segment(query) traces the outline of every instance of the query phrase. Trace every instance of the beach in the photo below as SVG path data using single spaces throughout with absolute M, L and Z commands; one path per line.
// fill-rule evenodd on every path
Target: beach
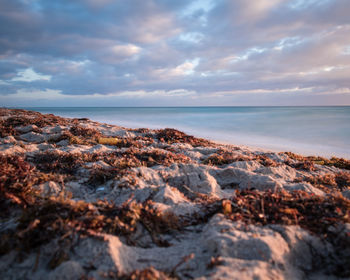
M 224 144 L 192 136 L 173 128 L 128 128 L 117 124 L 103 123 L 88 119 L 88 115 L 70 118 L 19 109 L 4 109 L 0 110 L 0 150 L 1 164 L 0 173 L 1 209 L 0 232 L 0 274 L 2 279 L 338 279 L 350 277 L 350 160 L 339 157 L 304 156 L 285 150 L 278 151 L 241 145 Z
M 344 157 L 350 160 L 350 106 L 307 106 L 295 107 L 291 106 L 285 107 L 281 106 L 241 107 L 213 107 L 60 107 L 49 107 L 27 108 L 46 114 L 50 113 L 68 118 L 83 118 L 88 116 L 92 120 L 99 122 L 134 128 L 142 127 L 156 129 L 168 127 L 175 128 L 188 134 L 222 143 L 268 149 L 277 152 L 286 150 L 305 155 L 317 155 L 325 157 Z

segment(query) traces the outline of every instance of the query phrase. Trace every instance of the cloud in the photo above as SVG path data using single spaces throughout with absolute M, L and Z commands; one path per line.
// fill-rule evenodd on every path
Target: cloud
M 177 66 L 173 68 L 163 68 L 154 70 L 153 75 L 158 78 L 161 79 L 168 79 L 174 77 L 181 76 L 185 76 L 194 74 L 194 69 L 198 66 L 199 62 L 199 58 L 196 58 L 192 60 L 188 60 Z
M 0 102 L 9 106 L 32 106 L 30 107 L 50 106 L 50 104 L 55 104 L 55 106 L 81 106 L 82 104 L 92 106 L 118 106 L 122 105 L 127 106 L 141 106 L 145 104 L 150 105 L 159 102 L 157 101 L 163 102 L 167 100 L 175 104 L 179 101 L 178 105 L 185 100 L 189 98 L 195 98 L 197 93 L 195 91 L 191 91 L 184 89 L 178 89 L 167 91 L 163 90 L 149 91 L 140 90 L 136 91 L 128 91 L 114 92 L 106 94 L 102 94 L 98 93 L 82 95 L 68 95 L 62 94 L 62 92 L 58 90 L 48 89 L 40 90 L 32 88 L 33 89 L 20 89 L 15 93 L 7 95 L 0 95 Z
M 131 44 L 126 44 L 128 45 L 116 45 L 112 47 L 112 51 L 118 56 L 120 56 L 127 57 L 132 56 L 140 52 L 140 48 L 135 45 Z
M 212 94 L 217 95 L 223 95 L 242 94 L 267 94 L 265 93 L 272 94 L 274 93 L 279 94 L 287 93 L 308 92 L 312 92 L 313 88 L 311 87 L 307 88 L 303 88 L 295 87 L 296 88 L 269 89 L 256 89 L 242 90 L 222 91 L 216 92 Z M 339 93 L 344 93 L 344 91 L 340 91 L 342 92 L 336 92 Z
M 17 73 L 17 77 L 12 78 L 11 81 L 14 82 L 31 82 L 40 80 L 49 81 L 51 80 L 51 76 L 49 75 L 43 75 L 36 72 L 31 68 L 27 68 L 29 69 L 22 70 Z
M 143 104 L 171 105 L 176 104 L 206 105 L 219 104 L 230 105 L 255 103 L 259 98 L 261 104 L 277 104 L 288 103 L 303 104 L 318 103 L 317 98 L 322 94 L 322 102 L 336 101 L 340 104 L 350 104 L 350 100 L 347 91 L 350 87 L 350 21 L 349 16 L 350 0 L 239 0 L 235 1 L 221 0 L 180 0 L 176 1 L 164 0 L 97 1 L 93 0 L 59 1 L 0 0 L 0 92 L 4 106 L 24 96 L 39 94 L 49 104 L 55 105 L 54 100 L 60 100 L 61 104 L 72 102 L 88 104 L 94 100 L 104 104 L 103 98 L 126 104 L 134 99 Z
M 131 98 L 136 97 L 142 98 L 157 97 L 166 97 L 164 98 L 171 97 L 179 97 L 195 95 L 197 93 L 194 91 L 189 91 L 185 89 L 175 89 L 177 90 L 172 90 L 168 91 L 160 90 L 148 92 L 144 91 L 129 91 L 118 93 L 113 94 L 109 94 L 108 96 L 125 97 Z M 95 95 L 95 97 L 100 97 L 99 95 Z

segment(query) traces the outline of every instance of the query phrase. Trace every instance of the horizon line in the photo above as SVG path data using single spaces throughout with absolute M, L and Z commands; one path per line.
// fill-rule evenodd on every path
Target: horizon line
M 262 107 L 350 107 L 350 105 L 205 105 L 203 106 L 1 106 L 0 108 L 10 109 L 33 108 L 224 108 L 253 107 L 257 108 Z

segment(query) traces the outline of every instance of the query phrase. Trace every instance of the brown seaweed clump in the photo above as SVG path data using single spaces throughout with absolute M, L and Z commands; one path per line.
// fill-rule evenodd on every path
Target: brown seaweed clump
M 0 155 L 0 160 L 1 164 L 0 169 L 0 202 L 1 216 L 5 215 L 9 213 L 9 203 L 21 205 L 25 207 L 34 201 L 37 193 L 31 186 L 55 179 L 60 180 L 61 179 L 52 174 L 45 174 L 40 172 L 33 166 L 24 160 L 24 158 L 19 156 L 14 155 L 8 156 Z
M 154 149 L 150 151 L 141 151 L 137 149 L 132 148 L 125 152 L 121 153 L 119 152 L 96 155 L 94 161 L 100 160 L 108 164 L 111 168 L 94 168 L 91 170 L 89 179 L 88 183 L 95 186 L 106 183 L 109 179 L 117 178 L 119 179 L 125 175 L 126 175 L 129 169 L 135 167 L 140 167 L 142 166 L 151 167 L 159 165 L 169 166 L 174 163 L 190 163 L 191 159 L 185 155 L 168 152 L 157 149 Z M 128 179 L 133 179 L 129 177 L 132 175 L 129 175 Z
M 256 162 L 257 161 L 264 166 L 269 167 L 276 167 L 280 165 L 279 163 L 278 163 L 274 160 L 268 157 L 268 156 L 264 154 L 262 155 L 257 155 L 255 158 Z
M 147 151 L 143 151 L 139 149 L 131 148 L 124 152 L 117 152 L 105 154 L 102 154 L 99 158 L 113 167 L 120 169 L 125 169 L 135 167 L 139 167 L 143 166 L 152 167 L 156 165 L 160 165 L 169 166 L 174 163 L 190 163 L 192 159 L 182 154 L 177 154 L 159 149 L 154 149 Z
M 3 138 L 9 136 L 14 136 L 18 135 L 18 133 L 12 126 L 8 126 L 4 120 L 0 120 L 0 137 Z
M 32 111 L 18 110 L 12 110 L 13 112 L 10 117 L 6 118 L 4 121 L 3 125 L 7 127 L 18 127 L 22 126 L 35 125 L 40 128 L 42 128 L 46 126 L 63 125 L 68 125 L 73 121 L 68 119 L 56 116 L 52 114 L 43 114 L 36 112 Z
M 333 157 L 330 159 L 325 158 L 317 156 L 309 156 L 305 157 L 300 155 L 295 154 L 291 152 L 284 152 L 286 153 L 281 153 L 286 155 L 291 159 L 297 160 L 297 161 L 301 162 L 298 164 L 302 165 L 304 163 L 307 165 L 316 164 L 328 166 L 333 166 L 341 169 L 345 169 L 350 170 L 350 160 L 349 160 L 342 158 Z
M 49 151 L 49 152 L 40 153 L 30 157 L 29 156 L 27 160 L 35 164 L 35 165 L 40 171 L 48 173 L 52 172 L 71 175 L 75 174 L 78 168 L 85 162 L 92 161 L 93 156 L 89 154 L 85 154 L 69 153 L 61 152 L 61 153 L 54 151 L 53 152 Z
M 61 240 L 68 238 L 72 240 L 77 233 L 80 237 L 89 236 L 94 237 L 104 233 L 124 236 L 130 245 L 137 245 L 137 240 L 133 239 L 132 235 L 139 226 L 144 227 L 151 237 L 154 243 L 159 246 L 169 246 L 170 244 L 159 237 L 159 233 L 165 233 L 180 229 L 181 225 L 177 217 L 170 214 L 160 212 L 154 208 L 151 202 L 146 202 L 142 204 L 134 202 L 127 202 L 121 206 L 117 207 L 112 203 L 105 201 L 99 201 L 95 203 L 89 203 L 82 201 L 76 201 L 61 197 L 56 198 L 55 197 L 38 199 L 26 207 L 18 221 L 17 228 L 0 233 L 1 240 L 0 247 L 0 254 L 5 254 L 14 248 L 24 252 L 28 252 L 57 238 Z
M 234 162 L 241 161 L 249 161 L 253 160 L 253 157 L 251 156 L 240 155 L 227 151 L 220 149 L 215 153 L 211 155 L 206 159 L 202 162 L 205 164 L 213 165 L 218 166 L 230 164 Z
M 350 189 L 350 173 L 346 172 L 340 172 L 336 174 L 335 179 L 335 180 L 337 184 L 339 189 L 342 191 L 346 189 Z
M 229 151 L 221 149 L 220 148 L 217 152 L 211 155 L 206 159 L 202 163 L 216 166 L 220 166 L 230 164 L 234 162 L 241 161 L 252 161 L 254 160 L 267 167 L 275 167 L 279 165 L 277 162 L 271 159 L 266 155 L 265 154 L 259 155 L 250 154 L 248 155 L 243 155 L 239 154 Z
M 71 144 L 92 145 L 96 145 L 98 142 L 98 138 L 102 135 L 98 130 L 90 128 L 86 128 L 78 125 L 73 125 L 69 130 L 69 140 Z
M 290 194 L 286 192 L 280 192 L 274 193 L 269 191 L 261 193 L 254 191 L 236 191 L 236 196 L 231 199 L 232 203 L 232 214 L 227 217 L 235 221 L 240 220 L 249 223 L 265 225 L 272 224 L 299 225 L 313 233 L 322 234 L 327 234 L 329 227 L 350 222 L 350 201 L 339 196 L 330 196 L 322 197 L 313 195 L 300 191 L 294 192 Z
M 342 277 L 350 277 L 350 255 L 349 251 L 344 249 L 350 247 L 350 237 L 348 233 L 342 234 L 344 228 L 344 224 L 350 222 L 350 201 L 339 196 L 328 196 L 322 197 L 313 195 L 300 191 L 291 194 L 284 192 L 275 193 L 269 192 L 265 192 L 261 193 L 253 191 L 237 191 L 235 197 L 231 199 L 232 213 L 226 213 L 226 217 L 234 221 L 242 221 L 248 224 L 267 225 L 275 224 L 290 225 L 298 225 L 312 233 L 317 235 L 323 240 L 327 240 L 335 249 L 333 255 L 326 258 L 320 255 L 313 256 L 317 259 L 314 270 L 325 269 L 330 273 Z M 224 213 L 226 208 L 223 208 Z
M 307 160 L 305 161 L 300 162 L 289 164 L 287 164 L 294 168 L 299 170 L 310 171 L 314 171 L 315 169 L 315 167 L 314 162 Z
M 332 174 L 333 173 L 323 175 L 321 176 L 310 176 L 305 178 L 304 180 L 310 183 L 316 187 L 321 189 L 327 193 L 331 193 L 335 191 L 343 191 L 347 189 L 350 189 L 350 173 L 346 172 L 338 172 L 340 173 Z
M 74 124 L 70 129 L 63 132 L 59 137 L 49 140 L 50 143 L 56 143 L 62 140 L 68 140 L 69 144 L 87 145 L 92 146 L 98 144 L 98 140 L 101 135 L 99 131 L 95 129 L 87 128 Z
M 43 127 L 48 126 L 52 126 L 61 125 L 66 126 L 75 123 L 76 121 L 65 118 L 58 117 L 52 114 L 43 114 L 36 112 L 32 111 L 28 111 L 20 109 L 13 109 L 9 110 L 0 108 L 0 115 L 8 117 L 0 120 L 0 137 L 12 136 L 16 136 L 20 133 L 14 128 L 31 125 L 37 126 L 32 130 L 39 133 Z
M 169 144 L 178 143 L 184 143 L 189 144 L 195 147 L 202 146 L 206 147 L 214 144 L 210 142 L 210 141 L 192 136 L 186 134 L 182 132 L 175 129 L 168 128 L 164 128 L 166 129 L 157 130 L 156 137 L 159 141 L 164 142 Z
M 140 151 L 135 149 L 131 149 L 129 153 L 130 153 L 137 158 L 140 162 L 140 166 L 144 166 L 151 167 L 156 165 L 160 165 L 169 166 L 174 163 L 190 163 L 191 161 L 192 160 L 188 157 L 182 154 L 178 154 L 168 151 L 164 151 L 160 149 L 154 149 L 150 151 Z
M 72 153 L 51 151 L 42 153 L 36 154 L 27 158 L 27 160 L 35 164 L 38 170 L 47 173 L 53 172 L 58 174 L 71 175 L 75 175 L 81 167 L 87 168 L 85 163 L 101 161 L 105 163 L 110 167 L 106 168 L 91 168 L 90 176 L 88 180 L 89 184 L 94 185 L 102 184 L 113 178 L 119 178 L 123 176 L 127 170 L 131 168 L 144 166 L 151 167 L 157 165 L 169 166 L 174 163 L 190 163 L 192 159 L 182 154 L 176 154 L 171 152 L 158 149 L 153 149 L 149 151 L 143 151 L 136 148 L 131 148 L 124 152 L 92 153 Z

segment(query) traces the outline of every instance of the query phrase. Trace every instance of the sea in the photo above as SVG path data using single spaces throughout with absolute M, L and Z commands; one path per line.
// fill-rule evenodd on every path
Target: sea
M 50 113 L 64 117 L 77 118 L 88 118 L 95 121 L 133 128 L 175 128 L 189 134 L 223 143 L 248 146 L 276 151 L 289 151 L 306 155 L 318 155 L 327 157 L 336 156 L 350 159 L 350 106 L 334 106 L 330 107 L 54 107 L 24 108 L 44 113 Z

